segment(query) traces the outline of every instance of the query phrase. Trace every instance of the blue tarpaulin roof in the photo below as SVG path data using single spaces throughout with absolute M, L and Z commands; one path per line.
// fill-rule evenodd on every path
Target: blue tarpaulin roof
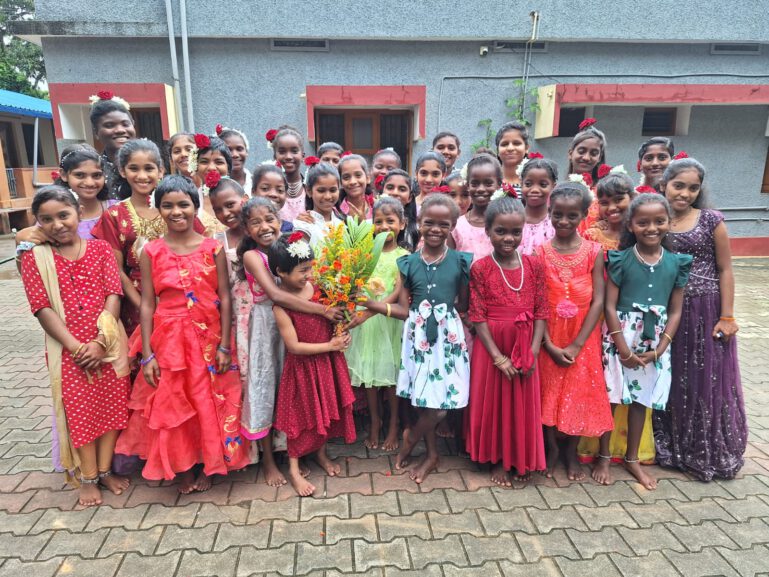
M 4 112 L 26 116 L 52 119 L 52 110 L 50 101 L 22 94 L 0 89 L 0 112 Z

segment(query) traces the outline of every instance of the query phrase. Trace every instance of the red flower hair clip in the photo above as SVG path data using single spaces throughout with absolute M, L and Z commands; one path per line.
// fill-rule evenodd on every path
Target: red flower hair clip
M 51 171 L 50 175 L 52 180 L 55 181 L 59 179 L 61 175 L 60 174 L 58 171 L 54 170 L 55 171 Z
M 442 185 L 435 188 L 434 191 L 435 192 L 448 194 L 452 191 L 451 190 L 450 186 L 446 185 Z
M 198 149 L 201 149 L 210 147 L 211 142 L 209 137 L 207 135 L 200 133 L 196 133 L 194 136 L 195 145 L 196 145 Z
M 349 150 L 342 152 L 341 157 L 345 157 L 354 154 L 350 151 Z
M 640 158 L 637 162 L 636 169 L 637 172 L 641 172 L 641 162 Z
M 685 151 L 681 151 L 673 157 L 673 160 L 677 160 L 682 159 L 689 158 L 689 156 Z
M 311 167 L 316 165 L 320 163 L 320 158 L 319 158 L 315 156 L 309 156 L 304 159 L 304 164 L 307 166 Z
M 288 240 L 288 244 L 292 244 L 296 242 L 301 241 L 304 239 L 304 235 L 302 232 L 296 231 L 289 236 Z
M 598 179 L 601 179 L 608 175 L 611 172 L 612 168 L 610 165 L 606 164 L 601 164 L 598 169 L 597 173 Z
M 265 138 L 269 143 L 273 142 L 278 132 L 278 130 L 274 129 L 269 129 L 265 134 Z
M 596 124 L 597 120 L 596 118 L 588 117 L 590 118 L 585 118 L 579 125 L 579 130 L 582 131 Z
M 534 151 L 534 152 L 529 151 L 528 155 L 528 159 L 530 160 L 537 159 L 543 159 L 544 155 L 539 152 Z
M 641 185 L 635 188 L 636 192 L 640 194 L 643 193 L 657 193 L 658 191 L 652 187 L 647 185 Z
M 101 90 L 97 92 L 97 95 L 100 100 L 110 100 L 114 97 L 114 93 L 112 91 L 106 90 Z
M 374 186 L 377 190 L 381 191 L 383 187 L 385 176 L 384 174 L 380 174 L 375 178 L 374 182 Z
M 215 134 L 218 136 L 222 133 L 223 129 L 223 128 L 222 124 L 216 124 L 215 129 Z
M 583 173 L 582 176 L 584 182 L 587 187 L 591 187 L 593 184 L 593 179 L 591 174 L 589 173 Z
M 211 170 L 206 173 L 205 178 L 205 185 L 210 189 L 215 188 L 220 182 L 222 178 L 221 174 L 215 170 Z
M 519 198 L 518 192 L 514 185 L 503 181 L 501 188 L 504 194 L 513 198 Z

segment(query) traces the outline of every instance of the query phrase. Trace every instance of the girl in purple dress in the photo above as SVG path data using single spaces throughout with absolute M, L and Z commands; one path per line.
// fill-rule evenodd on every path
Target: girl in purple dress
M 707 482 L 716 477 L 732 479 L 743 465 L 748 433 L 737 355 L 735 333 L 739 330 L 734 317 L 734 283 L 728 234 L 722 213 L 707 208 L 703 182 L 705 175 L 704 167 L 694 159 L 688 158 L 672 162 L 664 172 L 660 185 L 670 204 L 674 214 L 668 240 L 673 251 L 692 255 L 694 259 L 685 292 L 681 324 L 672 347 L 672 386 L 666 410 L 654 412 L 654 424 L 658 463 L 664 466 L 677 467 Z

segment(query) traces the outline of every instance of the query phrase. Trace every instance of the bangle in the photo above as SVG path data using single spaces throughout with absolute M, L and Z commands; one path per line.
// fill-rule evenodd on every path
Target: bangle
M 510 360 L 505 356 L 501 356 L 496 359 L 495 360 L 493 364 L 497 367 L 501 367 L 504 364 Z
M 653 350 L 654 354 L 654 358 L 655 364 L 658 360 L 658 355 L 656 349 Z
M 623 333 L 622 332 L 622 330 L 616 330 L 611 332 L 607 335 L 611 337 L 612 336 L 615 334 Z
M 620 355 L 620 361 L 623 362 L 630 360 L 633 356 L 634 354 L 631 349 L 629 354 L 626 358 L 622 358 Z
M 143 367 L 150 363 L 151 361 L 155 359 L 155 355 L 153 351 L 146 359 L 144 358 L 140 360 L 140 365 Z
M 661 336 L 667 338 L 672 345 L 673 339 L 667 332 L 663 332 L 662 331 Z
M 390 303 L 386 303 L 386 316 L 389 317 L 391 316 L 391 305 Z
M 224 347 L 220 345 L 217 348 L 218 351 L 228 355 L 231 355 L 231 349 L 229 348 Z
M 84 347 L 85 345 L 84 343 L 80 343 L 80 344 L 73 354 L 72 352 L 72 354 L 73 358 L 77 358 Z
M 732 322 L 736 320 L 735 317 L 721 316 L 720 319 L 722 321 L 732 321 Z
M 100 346 L 106 351 L 107 350 L 107 346 L 106 343 L 101 341 L 97 339 L 94 339 L 90 342 L 94 342 L 96 343 Z

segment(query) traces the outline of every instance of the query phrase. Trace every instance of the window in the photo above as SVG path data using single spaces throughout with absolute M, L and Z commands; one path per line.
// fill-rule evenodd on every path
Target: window
M 644 111 L 642 126 L 642 136 L 671 136 L 675 135 L 676 123 L 676 108 L 645 108 Z
M 579 125 L 585 118 L 585 107 L 579 107 L 575 108 L 561 108 L 560 113 L 558 132 L 558 137 L 574 137 L 579 131 Z
M 401 156 L 404 166 L 409 166 L 411 149 L 409 136 L 411 111 L 354 109 L 344 110 L 330 109 L 316 111 L 317 145 L 330 141 L 336 142 L 344 148 L 369 159 L 380 149 L 391 147 Z

